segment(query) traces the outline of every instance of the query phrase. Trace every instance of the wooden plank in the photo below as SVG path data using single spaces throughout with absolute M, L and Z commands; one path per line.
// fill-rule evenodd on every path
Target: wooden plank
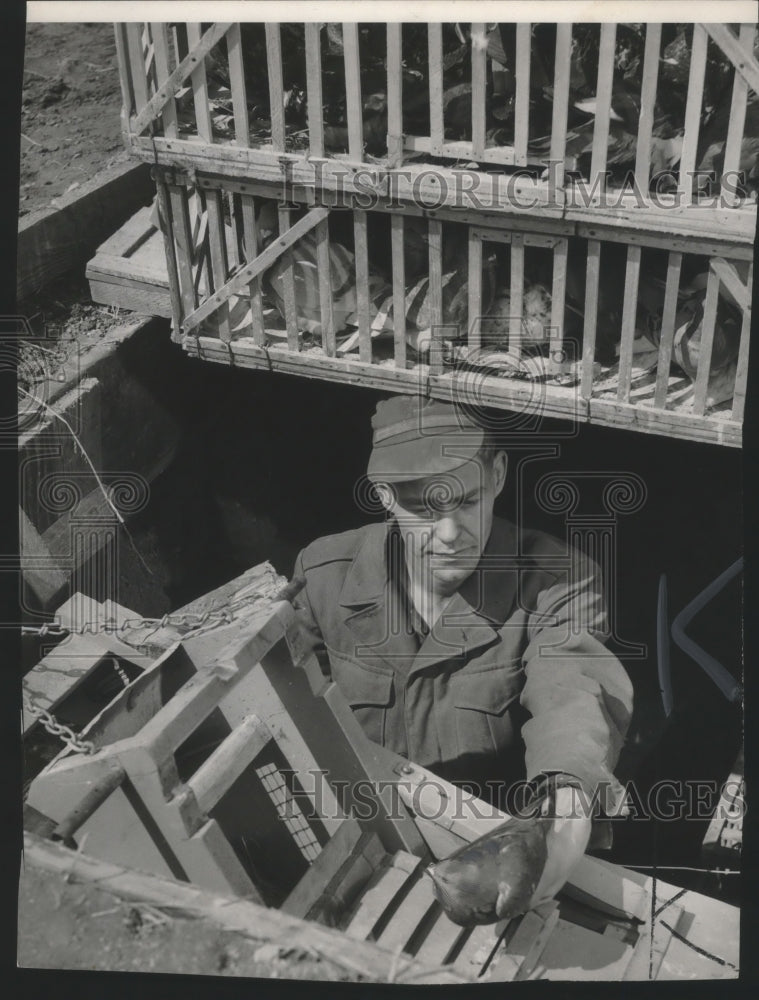
M 268 727 L 255 714 L 250 714 L 233 730 L 203 763 L 187 782 L 194 796 L 201 813 L 208 814 L 243 772 L 273 737 Z
M 522 235 L 515 233 L 512 238 L 510 269 L 510 299 L 509 338 L 508 345 L 510 354 L 521 357 L 522 351 L 522 327 L 524 308 L 524 243 Z
M 129 61 L 127 27 L 125 22 L 116 22 L 114 25 L 115 45 L 116 50 L 122 100 L 122 105 L 120 116 L 122 133 L 126 136 L 129 131 L 129 120 L 133 111 L 134 99 L 131 78 L 131 71 Z
M 370 881 L 354 913 L 352 914 L 345 933 L 355 941 L 364 941 L 369 938 L 381 917 L 410 880 L 421 863 L 421 859 L 408 855 L 414 861 L 410 864 L 398 863 L 397 856 L 391 860 L 390 864 L 377 871 Z
M 698 358 L 698 367 L 694 387 L 693 412 L 698 415 L 703 415 L 705 411 L 708 388 L 711 371 L 711 363 L 717 316 L 720 279 L 712 268 L 708 273 L 706 294 L 704 302 Z
M 318 904 L 328 885 L 355 853 L 362 836 L 362 827 L 356 819 L 345 819 L 309 867 L 280 907 L 280 911 L 293 916 L 306 918 L 311 909 Z
M 322 158 L 324 155 L 323 98 L 322 85 L 321 46 L 321 22 L 305 22 L 306 85 L 307 89 L 307 112 L 310 156 Z
M 442 146 L 444 139 L 444 109 L 443 100 L 444 96 L 443 69 L 442 23 L 428 23 L 428 56 L 429 78 L 430 122 L 430 151 L 434 154 L 438 148 Z
M 665 922 L 654 918 L 653 942 L 650 921 L 641 928 L 639 939 L 635 945 L 629 962 L 622 976 L 622 980 L 629 981 L 655 980 L 657 976 L 663 960 L 672 939 L 673 931 L 677 931 L 680 920 L 683 915 L 683 907 L 672 903 L 666 910 Z
M 732 298 L 734 305 L 743 312 L 751 304 L 751 288 L 744 284 L 732 263 L 720 257 L 712 257 L 709 262 L 709 267 L 717 275 L 724 286 L 727 296 Z
M 124 868 L 93 858 L 82 852 L 76 852 L 30 833 L 24 833 L 24 856 L 28 865 L 65 876 L 75 868 L 77 879 L 104 887 L 120 898 L 175 910 L 208 920 L 213 925 L 258 941 L 269 940 L 287 941 L 292 947 L 316 952 L 339 966 L 385 982 L 393 955 L 369 942 L 354 941 L 346 949 L 345 938 L 340 931 L 301 920 L 276 909 L 262 906 L 244 899 L 214 894 L 184 882 Z M 422 981 L 427 970 L 431 979 L 439 970 L 411 961 L 404 964 L 404 974 L 414 974 L 414 982 Z M 446 974 L 449 982 L 466 981 L 451 970 Z
M 640 112 L 637 139 L 635 173 L 636 183 L 639 191 L 645 194 L 649 192 L 651 164 L 651 142 L 654 117 L 660 55 L 662 27 L 661 23 L 647 23 L 642 75 Z
M 468 233 L 468 332 L 467 343 L 470 351 L 476 353 L 482 350 L 482 241 L 470 226 Z
M 527 979 L 541 957 L 558 922 L 559 914 L 557 905 L 554 903 L 540 909 L 529 911 L 520 918 L 516 930 L 509 940 L 506 953 L 496 960 L 488 977 L 492 981 L 523 981 Z
M 549 189 L 552 201 L 556 203 L 563 199 L 565 159 L 566 150 L 569 90 L 571 62 L 572 30 L 571 23 L 557 23 L 556 40 L 555 71 L 552 116 L 552 123 L 550 153 L 550 162 L 548 170 Z
M 132 84 L 134 95 L 137 118 L 133 123 L 133 129 L 137 135 L 143 129 L 138 129 L 137 124 L 140 118 L 140 113 L 148 103 L 149 99 L 147 78 L 143 52 L 142 32 L 143 24 L 136 22 L 126 23 L 126 35 L 128 42 L 128 54 Z
M 453 140 L 445 141 L 439 146 L 434 144 L 430 137 L 404 136 L 403 148 L 410 151 L 423 152 L 439 157 L 457 160 L 472 160 L 475 156 L 472 143 L 464 140 Z M 513 146 L 488 146 L 478 159 L 482 162 L 511 166 L 515 164 L 515 155 Z
M 273 149 L 279 152 L 283 152 L 285 148 L 285 129 L 283 75 L 280 23 L 266 22 L 265 27 L 270 106 L 271 128 L 271 137 Z
M 157 200 L 169 287 L 172 313 L 172 339 L 176 340 L 181 324 L 183 312 L 182 303 L 182 296 L 175 245 L 173 235 L 173 228 L 169 196 L 166 184 L 161 177 L 156 177 Z
M 333 303 L 331 266 L 329 246 L 329 222 L 326 218 L 316 226 L 315 233 L 317 248 L 317 258 L 322 336 L 322 343 L 325 353 L 329 357 L 334 357 L 336 353 L 335 326 Z
M 18 220 L 16 291 L 19 301 L 37 293 L 54 280 L 86 262 L 107 238 L 153 197 L 153 184 L 148 166 L 130 161 L 102 170 L 74 191 L 57 198 L 57 207 L 43 209 Z
M 372 362 L 372 350 L 369 305 L 369 276 L 367 211 L 354 210 L 353 214 L 354 228 L 355 273 L 358 316 L 359 348 L 359 360 L 366 362 Z
M 600 25 L 600 33 L 596 95 L 596 107 L 594 119 L 590 175 L 591 190 L 600 194 L 605 190 L 606 184 L 605 174 L 608 148 L 616 37 L 616 23 L 605 22 Z
M 368 883 L 373 874 L 388 856 L 378 836 L 374 833 L 363 833 L 353 853 L 346 858 L 334 877 L 328 883 L 319 901 L 309 914 L 312 919 L 319 919 L 320 913 L 334 920 L 347 914 L 360 893 Z
M 21 506 L 19 506 L 19 525 L 20 567 L 24 585 L 30 586 L 43 606 L 48 606 L 53 597 L 60 592 L 67 583 L 69 578 L 52 554 Z M 26 720 L 26 710 L 24 707 L 24 731 L 33 720 Z M 31 676 L 27 674 L 24 681 Z
M 693 197 L 694 175 L 696 164 L 707 54 L 707 45 L 708 37 L 702 24 L 694 23 L 693 28 L 693 39 L 690 57 L 690 66 L 684 124 L 684 130 L 680 164 L 678 188 L 685 204 L 691 204 Z
M 665 408 L 666 401 L 675 330 L 678 302 L 678 294 L 682 263 L 682 253 L 669 253 L 668 262 L 664 304 L 663 306 L 655 391 L 653 404 L 655 408 Z
M 225 285 L 210 296 L 186 319 L 184 326 L 186 333 L 204 320 L 222 303 L 228 301 L 230 297 L 243 291 L 252 279 L 260 275 L 272 265 L 280 256 L 320 222 L 327 218 L 328 210 L 323 207 L 315 207 L 293 225 L 289 226 L 290 209 L 280 209 L 280 236 L 256 257 L 237 272 Z M 294 287 L 292 290 L 291 313 L 295 317 L 295 304 Z M 297 338 L 297 322 L 294 330 Z M 287 294 L 287 282 L 284 290 Z M 287 296 L 285 302 L 287 308 Z
M 759 63 L 750 48 L 745 44 L 741 38 L 737 38 L 726 24 L 718 23 L 707 23 L 698 26 L 707 32 L 733 64 L 755 94 L 759 94 Z
M 206 192 L 206 211 L 208 218 L 208 229 L 211 265 L 212 285 L 209 281 L 210 290 L 214 291 L 225 286 L 229 271 L 226 245 L 223 200 L 220 192 Z M 231 332 L 229 320 L 229 302 L 226 298 L 218 307 L 218 326 L 220 339 L 227 343 L 231 340 Z
M 551 358 L 551 368 L 555 371 L 564 371 L 566 367 L 563 347 L 567 268 L 568 244 L 567 240 L 560 240 L 553 252 L 553 276 L 552 280 L 550 350 Z
M 241 195 L 241 216 L 245 249 L 245 257 L 246 263 L 255 260 L 258 255 L 260 248 L 258 228 L 255 212 L 255 204 L 253 198 L 248 195 Z M 254 277 L 251 281 L 249 287 L 249 293 L 254 342 L 262 346 L 265 344 L 265 335 L 263 305 L 263 298 L 260 277 Z
M 514 165 L 527 166 L 527 151 L 529 139 L 530 70 L 531 58 L 532 24 L 521 22 L 516 25 L 516 50 L 514 116 Z
M 587 252 L 586 279 L 584 311 L 583 347 L 581 387 L 580 391 L 582 399 L 589 399 L 592 394 L 596 339 L 597 338 L 601 243 L 597 240 L 589 240 Z
M 292 252 L 285 252 L 284 256 L 287 266 L 282 274 L 282 294 L 284 305 L 287 336 L 287 348 L 293 352 L 299 352 L 301 348 L 301 342 L 297 310 L 294 265 Z M 279 239 L 264 250 L 257 260 L 258 262 L 269 249 L 279 246 L 288 241 L 288 237 L 298 224 L 292 225 L 292 211 L 288 208 L 279 207 L 278 212 Z M 318 209 L 313 209 L 301 222 L 309 218 L 314 226 L 323 219 L 313 216 Z M 290 241 L 284 251 L 290 250 L 296 241 Z M 308 225 L 307 230 L 311 229 L 313 225 Z
M 396 168 L 402 166 L 403 156 L 403 104 L 402 49 L 402 24 L 398 22 L 387 22 L 387 92 L 388 114 L 387 156 L 389 168 Z
M 617 398 L 623 402 L 629 402 L 637 308 L 641 253 L 641 247 L 629 247 L 627 254 L 624 293 L 624 300 L 619 351 L 619 380 Z
M 195 309 L 197 302 L 192 266 L 194 251 L 190 227 L 187 188 L 171 185 L 169 189 L 172 219 L 172 225 L 182 305 L 182 318 L 186 317 Z
M 606 982 L 620 980 L 631 956 L 632 947 L 615 937 L 597 933 L 584 927 L 559 918 L 553 932 L 546 943 L 539 961 L 546 970 L 542 977 L 561 981 L 572 980 L 582 981 L 595 980 Z
M 417 959 L 425 964 L 436 965 L 444 964 L 462 938 L 469 933 L 469 929 L 457 925 L 447 917 L 441 907 L 439 914 L 417 952 Z
M 131 124 L 134 135 L 140 135 L 154 118 L 158 116 L 169 101 L 173 99 L 176 92 L 191 74 L 193 79 L 201 70 L 205 78 L 205 58 L 226 33 L 232 25 L 228 23 L 214 23 L 201 38 L 200 24 L 187 23 L 187 36 L 191 51 L 181 60 L 164 85 L 160 87 L 153 97 L 148 101 L 146 91 L 145 98 L 138 101 L 137 115 Z
M 727 136 L 725 143 L 721 185 L 721 194 L 728 204 L 736 204 L 739 200 L 731 183 L 739 169 L 740 163 L 747 105 L 748 84 L 744 76 L 737 70 L 735 70 Z M 739 45 L 745 51 L 750 52 L 753 48 L 756 26 L 752 24 L 741 24 L 739 31 Z
M 170 64 L 168 27 L 165 22 L 152 22 L 150 26 L 153 39 L 158 90 L 165 85 L 171 73 Z M 162 111 L 161 117 L 164 135 L 168 137 L 174 137 L 178 134 L 177 111 L 176 101 L 173 92 L 169 97 Z
M 249 146 L 249 121 L 245 82 L 241 27 L 239 23 L 235 23 L 228 29 L 227 38 L 227 46 L 230 86 L 232 101 L 235 130 L 235 144 L 245 147 Z
M 346 90 L 346 112 L 348 132 L 349 158 L 354 161 L 363 161 L 363 119 L 358 26 L 357 22 L 347 22 L 342 24 Z
M 431 881 L 423 875 L 410 889 L 387 925 L 377 938 L 377 943 L 393 952 L 406 951 L 410 940 L 422 922 L 434 907 L 438 906 L 433 894 Z
M 429 271 L 428 294 L 431 336 L 430 347 L 430 374 L 438 374 L 442 372 L 442 349 L 440 343 L 443 321 L 443 266 L 442 243 L 442 224 L 437 218 L 430 218 L 428 222 L 428 249 Z
M 495 946 L 497 938 L 497 933 L 493 924 L 479 925 L 472 928 L 455 959 L 453 964 L 455 968 L 465 974 L 478 975 L 484 963 Z
M 404 216 L 394 213 L 391 217 L 391 242 L 392 264 L 394 363 L 397 368 L 406 370 L 406 317 L 405 284 Z
M 472 77 L 471 81 L 472 91 L 472 158 L 478 160 L 484 155 L 486 136 L 486 81 L 487 59 L 487 25 L 483 23 L 472 23 L 471 28 L 472 66 Z
M 752 312 L 751 307 L 751 299 L 743 311 L 738 357 L 736 365 L 736 376 L 733 397 L 732 420 L 742 422 L 744 413 L 748 372 L 748 362 Z M 753 264 L 749 269 L 747 284 L 748 289 L 753 289 Z

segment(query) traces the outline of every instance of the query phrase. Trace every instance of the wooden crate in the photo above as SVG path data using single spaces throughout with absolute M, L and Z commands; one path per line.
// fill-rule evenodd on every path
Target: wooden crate
M 625 93 L 639 110 L 629 140 L 634 153 L 630 192 L 608 171 L 610 143 L 619 141 L 617 42 L 631 26 L 597 24 L 596 97 L 589 122 L 570 128 L 582 103 L 572 99 L 573 54 L 591 28 L 554 24 L 551 51 L 553 99 L 550 135 L 537 143 L 530 108 L 546 47 L 545 26 L 516 24 L 499 52 L 493 37 L 505 26 L 459 26 L 460 44 L 451 51 L 452 25 L 431 24 L 423 28 L 426 53 L 420 97 L 430 134 L 410 134 L 403 96 L 402 61 L 421 26 L 389 24 L 380 31 L 387 67 L 385 98 L 368 94 L 367 39 L 363 25 L 132 24 L 115 25 L 123 94 L 122 130 L 130 150 L 155 166 L 175 335 L 190 353 L 210 360 L 451 399 L 518 412 L 515 430 L 531 431 L 543 415 L 739 446 L 746 390 L 756 204 L 732 192 L 731 179 L 752 140 L 747 93 L 759 82 L 752 25 L 696 24 L 687 40 L 687 90 L 677 150 L 672 192 L 660 193 L 656 170 L 662 142 L 656 111 L 668 85 L 662 74 L 663 25 L 646 25 L 637 93 Z M 346 127 L 339 136 L 322 114 L 324 70 L 339 52 L 345 77 Z M 350 318 L 351 352 L 345 345 L 346 320 L 334 286 L 336 245 L 348 247 L 355 302 Z M 514 71 L 510 130 L 488 128 L 504 58 Z M 451 91 L 443 86 L 452 65 L 463 65 L 467 139 L 453 139 Z M 484 287 L 483 265 L 495 245 L 508 257 L 496 309 Z M 387 285 L 385 312 L 392 306 L 391 337 L 375 339 L 378 308 L 371 290 L 381 271 Z M 690 184 L 692 171 L 715 159 L 717 146 L 723 152 L 718 194 Z M 466 308 L 452 317 L 445 307 L 450 271 L 466 272 Z M 716 64 L 723 78 L 724 115 L 708 110 L 709 73 Z M 417 283 L 425 282 L 428 301 L 421 338 L 409 300 Z M 428 247 L 426 273 L 412 272 L 408 255 L 411 235 Z M 262 234 L 260 203 L 280 199 L 271 241 Z M 304 311 L 301 261 L 315 266 L 310 312 Z M 268 65 L 250 66 L 249 32 L 259 32 Z M 267 277 L 282 263 L 278 308 L 266 296 Z M 268 105 L 262 112 L 251 89 L 258 73 L 266 82 Z M 296 130 L 291 108 L 301 80 L 304 126 Z M 530 271 L 538 249 L 553 260 L 542 279 Z M 377 261 L 376 217 L 389 215 L 382 236 L 386 261 Z M 545 301 L 541 322 L 525 303 L 541 286 Z M 641 352 L 641 311 L 653 328 L 648 351 Z M 445 249 L 456 229 L 461 252 L 452 266 Z M 334 216 L 350 212 L 350 229 L 336 238 Z M 483 332 L 487 317 L 504 331 L 495 344 Z M 530 330 L 537 323 L 543 330 L 541 351 L 532 350 Z M 303 66 L 291 57 L 295 43 L 303 46 Z M 617 357 L 599 350 L 607 340 Z M 703 316 L 691 329 L 692 309 Z
M 84 615 L 108 615 L 122 635 L 151 655 L 132 656 L 145 669 L 102 709 L 80 735 L 95 745 L 92 754 L 62 753 L 37 775 L 28 793 L 27 808 L 36 825 L 84 853 L 83 869 L 118 865 L 276 907 L 284 917 L 312 920 L 345 933 L 345 947 L 374 944 L 408 973 L 442 966 L 453 979 L 476 980 L 504 931 L 502 941 L 481 981 L 508 981 L 536 978 L 576 979 L 677 977 L 686 935 L 703 953 L 716 920 L 729 942 L 737 910 L 626 871 L 590 857 L 582 858 L 558 900 L 503 925 L 465 929 L 451 923 L 434 899 L 424 865 L 508 821 L 510 817 L 412 763 L 369 741 L 334 683 L 325 679 L 314 657 L 302 652 L 291 606 L 263 595 L 275 574 L 265 563 L 181 610 L 170 622 L 119 627 L 132 613 L 113 605 L 94 609 L 78 598 L 61 610 L 61 623 L 75 629 Z M 731 975 L 737 961 L 720 939 L 718 960 L 703 960 L 710 976 Z M 232 620 L 192 636 L 195 619 L 232 607 Z M 70 683 L 76 684 L 118 640 L 106 637 Z M 61 693 L 48 689 L 46 706 L 57 708 Z M 366 804 L 373 794 L 376 808 L 367 816 Z

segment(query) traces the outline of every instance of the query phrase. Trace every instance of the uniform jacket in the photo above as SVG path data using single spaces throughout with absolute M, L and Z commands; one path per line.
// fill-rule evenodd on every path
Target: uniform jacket
M 347 699 L 368 737 L 453 781 L 510 782 L 555 770 L 576 775 L 591 790 L 600 789 L 602 808 L 611 811 L 619 804 L 624 791 L 612 775 L 632 712 L 632 685 L 620 662 L 603 646 L 608 633 L 600 571 L 590 559 L 543 532 L 518 530 L 508 521 L 496 518 L 477 570 L 466 580 L 422 642 L 408 627 L 388 567 L 398 563 L 388 558 L 389 548 L 399 537 L 392 521 L 318 539 L 299 554 L 294 573 L 307 581 L 295 604 L 315 654 Z

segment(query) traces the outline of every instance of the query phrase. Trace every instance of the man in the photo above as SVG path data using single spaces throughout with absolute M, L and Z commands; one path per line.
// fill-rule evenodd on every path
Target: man
M 632 686 L 620 663 L 602 645 L 608 634 L 599 570 L 589 559 L 542 532 L 521 529 L 493 515 L 494 504 L 506 481 L 508 457 L 474 419 L 449 404 L 411 396 L 397 396 L 379 404 L 373 419 L 373 447 L 367 472 L 387 512 L 386 522 L 318 539 L 298 556 L 294 574 L 306 580 L 298 600 L 299 613 L 323 669 L 335 680 L 369 738 L 450 780 L 470 784 L 479 795 L 509 807 L 508 790 L 526 776 L 539 791 L 549 778 L 556 787 L 556 813 L 567 817 L 576 813 L 575 785 L 583 789 L 587 802 L 598 792 L 601 808 L 613 813 L 624 792 L 612 774 L 632 712 Z M 586 845 L 591 830 L 588 815 L 578 815 L 567 823 L 565 856 L 552 859 L 559 886 Z

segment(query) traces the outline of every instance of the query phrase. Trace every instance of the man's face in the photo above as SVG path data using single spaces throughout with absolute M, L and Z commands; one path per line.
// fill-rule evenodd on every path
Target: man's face
M 415 577 L 434 593 L 447 596 L 456 591 L 474 570 L 490 535 L 492 525 L 494 501 L 503 488 L 506 474 L 506 454 L 498 451 L 492 461 L 470 460 L 451 472 L 409 482 L 394 484 L 395 498 L 388 509 L 395 517 L 404 540 L 407 561 Z

